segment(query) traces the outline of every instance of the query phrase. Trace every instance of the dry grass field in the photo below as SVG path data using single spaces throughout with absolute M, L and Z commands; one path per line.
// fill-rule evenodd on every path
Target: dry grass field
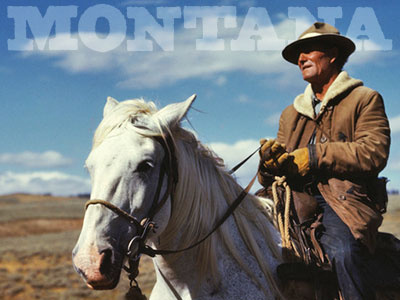
M 71 252 L 78 237 L 82 222 L 84 202 L 88 199 L 15 194 L 16 195 L 0 196 L 0 298 L 5 300 L 18 299 L 24 300 L 29 299 L 63 299 L 67 300 L 76 299 L 123 299 L 129 284 L 125 274 L 123 274 L 118 288 L 111 291 L 93 291 L 88 288 L 74 271 L 71 264 Z M 400 196 L 391 196 L 388 209 L 381 231 L 391 232 L 400 238 Z M 144 293 L 149 295 L 155 279 L 153 267 L 150 259 L 145 257 L 141 261 L 140 274 L 138 280 Z
M 39 196 L 18 194 L 16 195 L 0 196 L 0 299 L 18 299 L 22 300 L 31 299 L 63 299 L 67 300 L 74 299 L 123 299 L 129 285 L 129 281 L 123 273 L 118 289 L 111 291 L 93 291 L 88 288 L 73 269 L 71 262 L 71 252 L 78 237 L 82 223 L 84 204 L 88 199 Z M 149 295 L 155 279 L 152 263 L 149 258 L 144 258 L 141 264 L 139 281 L 144 292 Z

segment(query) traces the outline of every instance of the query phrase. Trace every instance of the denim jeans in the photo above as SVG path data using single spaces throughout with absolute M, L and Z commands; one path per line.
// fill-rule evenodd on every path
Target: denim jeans
M 333 267 L 336 272 L 340 289 L 345 300 L 371 300 L 376 299 L 374 285 L 370 268 L 370 261 L 372 257 L 369 253 L 368 249 L 360 242 L 355 239 L 348 227 L 337 215 L 331 207 L 329 206 L 321 195 L 315 196 L 319 207 L 323 214 L 323 220 L 322 218 L 323 229 L 319 237 L 322 246 L 332 263 Z

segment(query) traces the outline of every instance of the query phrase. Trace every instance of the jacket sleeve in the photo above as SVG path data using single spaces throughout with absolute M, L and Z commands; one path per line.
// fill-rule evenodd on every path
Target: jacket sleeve
M 285 126 L 284 125 L 285 120 L 284 122 L 285 116 L 284 118 L 287 109 L 281 114 L 279 122 L 279 127 L 277 135 L 277 142 L 282 143 L 280 144 L 285 144 L 286 142 L 286 140 L 284 130 Z
M 276 141 L 281 144 L 287 144 L 288 138 L 288 127 L 293 126 L 293 119 L 291 122 L 287 122 L 292 119 L 293 113 L 297 117 L 297 111 L 296 113 L 292 105 L 290 105 L 284 109 L 279 119 L 279 127 L 278 132 L 276 136 Z M 260 162 L 258 168 L 258 182 L 264 187 L 270 187 L 274 181 L 275 175 L 269 173 L 264 169 L 263 163 L 260 158 Z
M 260 159 L 258 171 L 258 180 L 261 185 L 266 188 L 270 187 L 274 181 L 274 175 L 267 172 L 263 166 L 263 162 L 260 157 Z M 276 140 L 280 143 L 283 144 L 285 143 L 284 125 L 284 117 L 285 111 L 281 114 L 279 122 L 279 127 Z
M 348 142 L 330 142 L 312 145 L 309 145 L 310 155 L 310 164 L 312 169 L 316 169 L 324 173 L 340 175 L 355 176 L 365 175 L 376 176 L 386 165 L 389 153 L 390 141 L 390 132 L 389 123 L 386 115 L 382 98 L 378 92 L 368 89 L 368 92 L 360 94 L 360 101 L 355 118 L 354 133 L 353 140 Z

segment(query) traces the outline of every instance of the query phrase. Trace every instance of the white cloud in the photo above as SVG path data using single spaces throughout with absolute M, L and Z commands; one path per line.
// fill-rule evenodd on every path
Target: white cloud
M 374 51 L 355 51 L 349 58 L 344 68 L 349 68 L 356 66 L 361 66 L 366 63 L 371 63 L 372 61 L 376 62 L 378 57 L 384 55 L 384 53 L 379 54 L 378 52 Z
M 280 87 L 293 86 L 293 78 L 299 79 L 298 74 L 291 65 L 283 60 L 280 51 L 233 51 L 229 49 L 230 41 L 237 38 L 240 28 L 232 29 L 219 28 L 218 38 L 225 39 L 227 49 L 220 51 L 204 51 L 196 50 L 196 39 L 201 38 L 202 34 L 201 29 L 187 30 L 181 28 L 174 33 L 174 51 L 127 51 L 127 41 L 133 38 L 128 36 L 118 47 L 121 38 L 121 33 L 113 33 L 106 35 L 93 32 L 82 32 L 64 36 L 60 34 L 58 39 L 53 39 L 53 45 L 56 49 L 60 42 L 64 48 L 69 48 L 75 40 L 79 40 L 78 50 L 64 51 L 25 51 L 26 56 L 34 55 L 46 58 L 52 58 L 55 65 L 69 72 L 75 73 L 90 72 L 100 72 L 116 74 L 117 86 L 124 88 L 154 88 L 173 84 L 180 81 L 190 79 L 199 79 L 216 80 L 216 85 L 224 85 L 227 73 L 246 72 L 250 74 L 262 74 L 269 75 L 268 84 Z M 295 25 L 294 20 L 282 19 L 279 23 L 275 24 L 273 29 L 281 39 L 289 39 L 294 36 L 295 26 L 305 26 L 304 20 L 297 20 Z M 366 60 L 380 63 L 373 59 L 378 54 L 385 58 L 380 52 L 372 51 L 356 52 L 350 60 L 352 66 L 364 65 Z M 106 40 L 108 48 L 113 48 L 111 44 L 115 44 L 115 50 L 102 53 L 89 49 L 103 49 L 102 43 Z M 237 17 L 237 24 L 243 24 L 243 17 Z M 154 34 L 159 38 L 166 35 Z M 271 39 L 269 44 L 273 44 L 275 40 Z M 81 43 L 84 39 L 86 46 Z M 248 43 L 255 43 L 252 39 Z M 164 40 L 159 42 L 164 45 Z M 268 27 L 262 29 L 268 31 Z
M 23 53 L 27 57 L 33 55 L 53 59 L 55 65 L 69 72 L 75 73 L 90 72 L 104 72 L 118 74 L 119 81 L 118 86 L 126 88 L 152 88 L 172 84 L 181 80 L 197 78 L 218 78 L 217 84 L 225 84 L 224 75 L 228 72 L 246 72 L 260 74 L 290 74 L 291 67 L 282 61 L 280 51 L 232 51 L 228 49 L 221 51 L 196 51 L 196 39 L 201 37 L 201 31 L 195 29 L 196 33 L 181 28 L 174 33 L 175 46 L 173 51 L 127 51 L 127 45 L 126 40 L 118 47 L 112 51 L 101 53 L 90 49 L 101 49 L 102 38 L 111 41 L 120 41 L 120 34 L 116 33 L 105 36 L 92 32 L 84 32 L 72 34 L 72 36 L 60 34 L 58 39 L 53 39 L 53 47 L 57 48 L 56 43 L 62 43 L 64 48 L 69 48 L 75 40 L 80 40 L 78 50 L 64 51 L 29 51 Z M 237 37 L 239 29 L 219 29 L 218 37 L 229 41 Z M 89 48 L 82 44 L 81 39 L 86 41 L 85 43 Z M 242 22 L 238 16 L 238 25 Z M 251 39 L 249 43 L 255 43 Z M 277 27 L 283 26 L 280 23 Z M 39 39 L 39 43 L 44 42 Z
M 38 153 L 27 151 L 19 153 L 0 153 L 0 164 L 4 164 L 17 165 L 32 168 L 51 168 L 65 166 L 72 164 L 72 160 L 55 151 L 46 151 L 42 153 Z
M 254 51 L 245 52 L 237 51 L 196 51 L 195 46 L 195 37 L 183 31 L 175 32 L 175 51 L 167 51 L 128 52 L 124 47 L 125 43 L 113 51 L 102 53 L 91 50 L 82 45 L 75 51 L 37 51 L 31 54 L 55 58 L 55 65 L 69 72 L 75 73 L 88 72 L 97 72 L 118 73 L 117 78 L 121 78 L 117 85 L 126 88 L 152 88 L 172 84 L 181 80 L 197 78 L 214 78 L 228 72 L 245 71 L 253 73 L 265 74 L 269 73 L 278 74 L 287 72 L 290 68 L 287 64 L 283 64 L 279 51 L 258 52 Z M 80 34 L 88 41 L 93 40 L 97 43 L 98 39 L 94 37 L 95 33 Z M 101 48 L 97 44 L 92 48 Z
M 238 96 L 237 101 L 240 103 L 247 103 L 251 102 L 251 99 L 246 95 L 242 94 Z
M 228 169 L 231 169 L 244 159 L 259 147 L 259 140 L 240 140 L 232 144 L 226 143 L 210 143 L 208 145 L 217 155 L 223 159 Z M 247 185 L 256 173 L 259 161 L 259 156 L 256 152 L 234 175 L 240 184 L 244 187 Z M 387 168 L 385 170 L 383 176 L 387 176 L 391 181 L 390 188 L 398 188 L 399 186 L 398 170 L 400 170 L 400 163 L 399 159 L 390 157 Z M 256 181 L 251 191 L 254 192 L 261 188 L 261 185 Z M 265 138 L 271 138 L 270 136 Z
M 387 169 L 392 170 L 399 171 L 400 169 L 400 161 L 391 162 L 391 160 L 388 164 Z
M 239 2 L 236 4 L 240 7 L 254 7 L 258 6 L 257 1 L 255 0 L 243 0 Z
M 243 0 L 239 1 L 227 0 L 221 0 L 216 4 L 223 6 L 236 6 L 246 8 L 252 7 L 259 6 L 257 3 L 257 0 Z
M 219 77 L 215 80 L 215 84 L 218 86 L 222 86 L 226 84 L 227 80 L 228 79 L 224 76 L 217 76 Z
M 268 125 L 275 126 L 280 123 L 279 122 L 279 121 L 281 113 L 282 112 L 278 112 L 268 116 L 264 121 L 265 124 Z
M 81 193 L 88 193 L 90 190 L 90 180 L 88 179 L 63 173 L 59 172 L 36 172 L 26 173 L 7 172 L 3 173 L 0 173 L 0 194 L 19 193 L 33 193 L 37 194 L 50 193 L 56 195 L 73 195 Z
M 223 159 L 226 165 L 229 169 L 235 166 L 253 152 L 260 146 L 258 140 L 241 140 L 236 142 L 232 144 L 222 143 L 212 143 L 208 146 Z M 239 170 L 234 173 L 237 178 L 239 183 L 244 187 L 248 184 L 257 171 L 259 159 L 258 153 L 255 153 Z M 261 186 L 257 183 L 253 187 L 252 191 L 256 191 Z
M 391 130 L 391 133 L 396 133 L 400 132 L 400 115 L 398 115 L 398 116 L 390 118 L 389 121 L 390 126 Z M 400 164 L 399 165 L 400 167 Z
M 154 6 L 156 5 L 165 6 L 165 0 L 128 0 L 123 2 L 119 5 L 124 6 L 148 6 L 152 5 Z

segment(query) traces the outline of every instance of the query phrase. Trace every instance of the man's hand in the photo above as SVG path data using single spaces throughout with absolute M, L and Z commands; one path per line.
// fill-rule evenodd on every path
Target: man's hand
M 300 148 L 290 153 L 289 153 L 285 160 L 283 168 L 284 172 L 283 170 L 284 175 L 291 176 L 305 176 L 310 171 L 309 158 L 309 153 L 308 148 Z
M 261 146 L 260 153 L 260 157 L 262 165 L 268 173 L 275 175 L 282 172 L 279 172 L 283 163 L 285 162 L 288 156 L 285 145 L 279 143 L 274 139 L 267 140 L 262 138 L 260 141 Z

